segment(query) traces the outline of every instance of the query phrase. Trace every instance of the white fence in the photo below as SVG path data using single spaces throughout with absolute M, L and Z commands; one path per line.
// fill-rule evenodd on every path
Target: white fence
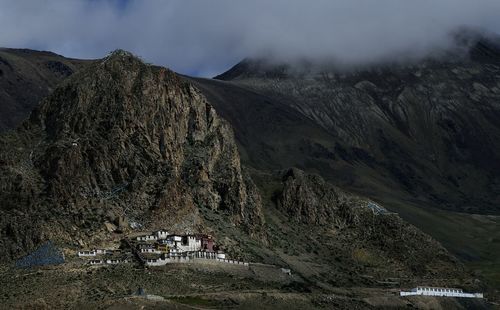
M 194 259 L 198 260 L 198 259 L 210 261 L 219 263 L 223 263 L 236 265 L 249 266 L 249 263 L 243 262 L 241 261 L 222 258 L 218 258 L 216 253 L 212 252 L 204 252 L 198 251 L 200 252 L 195 252 L 190 255 L 186 256 L 173 256 L 166 258 L 151 259 L 147 259 L 145 263 L 148 266 L 162 266 L 171 263 L 186 263 L 191 261 Z
M 190 261 L 190 257 L 177 256 L 179 257 L 173 257 L 167 258 L 161 259 L 163 258 L 153 259 L 147 259 L 145 263 L 148 266 L 162 266 L 171 263 L 186 263 Z

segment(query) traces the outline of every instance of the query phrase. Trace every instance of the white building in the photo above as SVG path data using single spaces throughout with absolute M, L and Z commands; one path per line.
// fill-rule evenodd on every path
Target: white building
M 146 253 L 161 254 L 162 252 L 162 251 L 152 248 L 141 248 L 140 251 L 142 253 Z
M 109 255 L 114 253 L 115 251 L 116 250 L 104 249 L 92 249 L 94 250 L 80 251 L 78 252 L 78 256 L 81 257 L 93 257 L 99 255 Z
M 93 257 L 97 255 L 97 254 L 96 250 L 92 250 L 88 251 L 79 251 L 78 254 L 79 257 Z
M 114 253 L 115 252 L 114 250 L 106 249 L 97 249 L 93 250 L 95 251 L 97 255 L 110 255 Z
M 483 293 L 465 293 L 462 289 L 452 288 L 428 287 L 418 287 L 412 289 L 409 291 L 401 291 L 399 296 L 431 296 L 452 297 L 456 297 L 477 298 L 483 298 Z
M 225 253 L 219 252 L 218 252 L 216 256 L 218 259 L 225 259 L 226 257 Z
M 181 242 L 182 240 L 182 236 L 180 235 L 172 235 L 167 238 L 170 240 L 176 242 Z
M 159 238 L 155 235 L 142 235 L 144 236 L 139 236 L 135 239 L 138 241 L 155 241 Z
M 211 252 L 199 251 L 195 253 L 195 257 L 197 258 L 214 259 L 218 259 L 223 260 L 225 259 L 225 255 L 224 254 L 224 258 L 217 258 L 218 254 L 214 252 Z
M 90 260 L 89 263 L 91 265 L 98 265 L 107 264 L 114 265 L 122 263 L 128 263 L 128 260 L 124 259 L 125 260 L 113 259 L 108 259 L 106 260 Z
M 199 239 L 194 236 L 189 235 L 187 236 L 182 237 L 180 241 L 176 241 L 176 246 L 180 251 L 187 252 L 192 252 L 199 251 L 201 248 L 201 239 Z
M 168 235 L 168 232 L 164 230 L 160 230 L 153 233 L 155 234 L 152 235 L 156 236 L 157 240 L 160 240 L 167 239 Z
M 160 239 L 159 241 L 158 239 L 158 244 L 165 245 L 174 246 L 175 244 L 176 243 L 172 240 L 168 239 Z

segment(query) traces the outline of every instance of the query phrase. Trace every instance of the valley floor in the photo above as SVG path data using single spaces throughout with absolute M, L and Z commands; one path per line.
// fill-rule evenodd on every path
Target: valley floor
M 67 263 L 63 265 L 36 269 L 13 269 L 5 265 L 1 267 L 0 274 L 2 284 L 0 291 L 0 309 L 51 309 L 55 308 L 128 309 L 209 309 L 220 308 L 243 309 L 363 309 L 396 308 L 441 309 L 488 309 L 493 306 L 486 301 L 462 298 L 398 297 L 399 288 L 367 288 L 363 287 L 341 288 L 333 288 L 327 291 L 316 288 L 312 289 L 298 278 L 274 278 L 256 269 L 200 264 L 174 264 L 166 266 L 144 269 L 130 265 L 100 267 L 79 265 Z

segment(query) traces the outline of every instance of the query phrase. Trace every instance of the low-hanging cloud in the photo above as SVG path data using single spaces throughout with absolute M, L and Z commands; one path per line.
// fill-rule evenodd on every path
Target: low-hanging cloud
M 425 56 L 433 51 L 453 47 L 450 33 L 468 28 L 479 29 L 493 33 L 500 33 L 500 0 L 271 0 L 238 1 L 234 0 L 111 0 L 107 1 L 89 0 L 59 0 L 49 1 L 0 0 L 0 45 L 6 47 L 22 47 L 55 51 L 68 57 L 83 58 L 100 58 L 113 49 L 121 48 L 134 52 L 150 62 L 167 66 L 181 73 L 209 76 L 220 72 L 243 58 L 269 55 L 284 59 L 304 58 L 314 60 L 326 60 L 331 59 L 344 64 L 362 65 L 386 60 L 395 56 L 414 58 Z

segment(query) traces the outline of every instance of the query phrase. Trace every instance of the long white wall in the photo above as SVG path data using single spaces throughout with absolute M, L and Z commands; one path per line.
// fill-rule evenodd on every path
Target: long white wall
M 417 288 L 410 291 L 401 291 L 399 296 L 424 296 L 447 297 L 454 297 L 475 298 L 483 298 L 483 293 L 466 293 L 459 289 L 437 288 Z

